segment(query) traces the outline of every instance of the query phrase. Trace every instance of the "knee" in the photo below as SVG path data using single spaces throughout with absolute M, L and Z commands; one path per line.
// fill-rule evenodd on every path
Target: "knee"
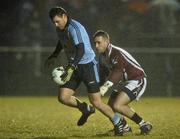
M 96 108 L 99 109 L 101 105 L 101 101 L 99 100 L 90 100 L 91 104 Z
M 113 104 L 112 103 L 108 103 L 108 105 L 113 109 L 111 110 L 115 111 L 114 108 Z
M 112 109 L 117 112 L 122 112 L 123 110 L 123 105 L 117 103 L 113 103 L 115 104 L 111 105 Z
M 69 96 L 59 93 L 58 97 L 58 101 L 63 104 L 67 104 L 68 100 L 69 100 Z

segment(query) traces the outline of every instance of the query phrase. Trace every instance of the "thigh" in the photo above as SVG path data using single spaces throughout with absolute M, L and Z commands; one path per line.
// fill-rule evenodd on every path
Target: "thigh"
M 109 97 L 107 105 L 108 104 L 114 111 L 113 107 L 115 100 L 114 98 Z
M 60 88 L 59 91 L 59 95 L 58 93 L 59 97 L 62 97 L 65 96 L 63 97 L 68 96 L 66 97 L 71 96 L 75 93 L 75 91 L 69 88 Z
M 113 105 L 118 95 L 119 94 L 117 90 L 113 90 L 108 100 L 108 105 L 112 107 L 113 107 Z
M 129 98 L 131 101 L 136 99 L 137 100 L 139 99 L 144 92 L 146 88 L 146 78 L 143 78 L 139 80 L 132 80 L 128 81 L 126 85 L 120 90 L 125 93 L 126 93 Z
M 79 74 L 81 69 L 79 67 L 73 74 L 70 80 L 65 84 L 59 87 L 62 88 L 61 91 L 62 89 L 63 91 L 63 88 L 72 89 L 74 91 L 78 88 L 81 82 L 81 79 L 80 74 Z
M 131 101 L 131 100 L 127 94 L 128 93 L 126 93 L 123 91 L 112 90 L 114 91 L 112 92 L 108 101 L 108 103 L 110 106 L 114 106 L 113 105 L 118 103 L 119 104 L 125 105 L 130 103 Z
M 100 108 L 98 107 L 100 106 L 102 102 L 101 98 L 101 94 L 98 92 L 94 93 L 88 93 L 89 100 L 93 106 Z

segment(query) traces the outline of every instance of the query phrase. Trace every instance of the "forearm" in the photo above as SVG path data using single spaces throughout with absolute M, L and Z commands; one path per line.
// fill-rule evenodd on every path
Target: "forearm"
M 70 61 L 70 64 L 77 65 L 83 56 L 84 54 L 84 45 L 85 44 L 81 43 L 76 46 L 76 50 L 74 60 Z
M 106 79 L 108 80 L 112 82 L 114 83 L 112 84 L 116 84 L 120 82 L 121 80 L 122 82 L 123 76 L 123 71 L 121 69 L 113 68 L 109 74 L 108 78 Z
M 59 40 L 57 44 L 57 45 L 54 51 L 49 57 L 49 58 L 56 57 L 57 57 L 62 49 L 62 46 Z
M 103 97 L 105 93 L 108 93 L 106 92 L 110 89 L 109 88 L 113 86 L 113 82 L 112 82 L 108 80 L 100 87 L 100 92 Z

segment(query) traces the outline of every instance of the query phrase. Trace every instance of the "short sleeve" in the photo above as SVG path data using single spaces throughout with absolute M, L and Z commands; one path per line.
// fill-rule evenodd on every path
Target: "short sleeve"
M 76 45 L 83 42 L 82 39 L 82 37 L 80 29 L 77 25 L 77 27 L 75 26 L 76 27 L 71 27 L 70 30 L 69 28 L 70 34 L 73 40 L 75 45 Z

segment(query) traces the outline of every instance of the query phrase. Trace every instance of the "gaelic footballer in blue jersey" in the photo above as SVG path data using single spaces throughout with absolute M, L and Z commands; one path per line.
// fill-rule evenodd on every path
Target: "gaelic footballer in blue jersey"
M 62 80 L 66 82 L 64 85 L 60 86 L 58 100 L 63 104 L 74 108 L 78 108 L 82 113 L 82 115 L 79 120 L 77 124 L 79 126 L 83 125 L 87 120 L 90 115 L 94 113 L 96 108 L 111 120 L 115 127 L 115 135 L 122 135 L 121 129 L 119 126 L 120 117 L 114 113 L 111 107 L 101 101 L 101 95 L 99 92 L 99 76 L 97 67 L 97 63 L 95 59 L 95 54 L 91 46 L 90 40 L 85 28 L 77 21 L 71 18 L 68 14 L 66 10 L 61 7 L 55 7 L 50 10 L 49 15 L 51 20 L 55 25 L 58 37 L 58 42 L 55 51 L 50 55 L 46 61 L 46 65 L 50 65 L 57 57 L 61 50 L 64 49 L 68 62 L 67 66 L 65 66 L 65 73 L 61 75 Z M 76 90 L 82 81 L 87 88 L 89 100 L 93 106 L 81 101 L 73 96 Z

